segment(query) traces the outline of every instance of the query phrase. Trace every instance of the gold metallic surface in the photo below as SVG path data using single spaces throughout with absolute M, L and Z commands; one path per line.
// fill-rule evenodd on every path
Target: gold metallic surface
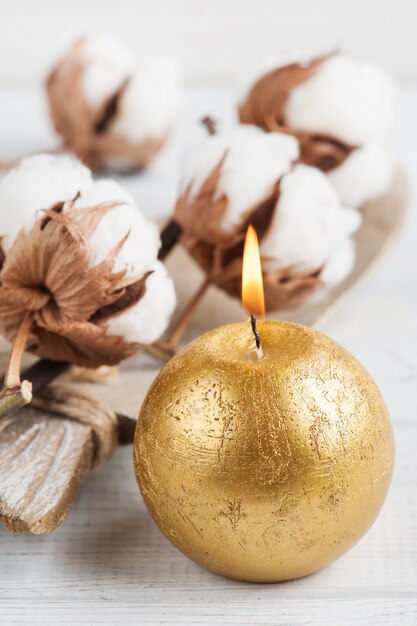
M 252 362 L 250 354 L 255 344 L 249 323 L 230 324 L 207 333 L 190 344 L 164 367 L 152 386 L 142 408 L 137 428 L 134 450 L 136 475 L 145 501 L 158 526 L 173 544 L 194 561 L 215 572 L 240 580 L 268 582 L 298 578 L 319 570 L 341 555 L 359 540 L 377 516 L 389 487 L 394 457 L 394 443 L 388 414 L 380 393 L 366 371 L 348 352 L 320 333 L 304 327 L 280 321 L 266 321 L 258 323 L 265 359 Z

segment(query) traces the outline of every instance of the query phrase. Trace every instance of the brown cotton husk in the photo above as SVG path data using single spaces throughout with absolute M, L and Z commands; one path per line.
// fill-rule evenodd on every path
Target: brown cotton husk
M 241 222 L 231 233 L 222 228 L 221 222 L 227 207 L 227 196 L 216 197 L 216 189 L 225 156 L 209 175 L 197 195 L 192 195 L 190 186 L 178 199 L 173 217 L 182 229 L 181 242 L 195 260 L 209 277 L 211 282 L 230 295 L 237 298 L 241 297 L 242 260 L 245 235 L 249 224 L 253 225 L 261 242 L 270 229 L 275 213 L 278 209 L 280 190 L 279 181 L 273 186 L 268 195 L 246 213 Z M 262 257 L 263 276 L 266 308 L 271 311 L 288 308 L 299 304 L 319 288 L 321 268 L 313 268 L 307 271 L 291 267 L 276 269 L 269 258 Z
M 329 172 L 342 164 L 345 160 L 357 146 L 347 144 L 337 137 L 306 130 L 295 129 L 288 126 L 285 117 L 285 107 L 292 90 L 310 78 L 331 55 L 325 55 L 312 60 L 306 63 L 292 63 L 269 72 L 260 77 L 249 90 L 244 100 L 239 106 L 239 116 L 241 123 L 252 124 L 270 132 L 280 132 L 294 136 L 298 139 L 300 146 L 300 161 L 308 165 L 314 166 L 325 172 Z
M 32 313 L 33 321 L 27 348 L 31 352 L 39 356 L 60 361 L 66 361 L 89 367 L 96 367 L 104 364 L 113 365 L 128 357 L 139 348 L 138 344 L 127 342 L 122 336 L 107 336 L 107 321 L 113 317 L 122 314 L 141 299 L 145 291 L 147 274 L 141 277 L 127 278 L 124 271 L 112 273 L 115 257 L 126 239 L 120 242 L 104 261 L 94 267 L 89 267 L 89 239 L 103 215 L 114 207 L 116 203 L 106 203 L 84 208 L 74 208 L 73 203 L 59 204 L 45 211 L 29 232 L 21 230 L 5 259 L 0 276 L 0 333 L 13 342 L 20 325 L 28 312 Z
M 177 200 L 174 212 L 174 219 L 181 227 L 183 232 L 182 239 L 183 243 L 201 240 L 216 245 L 222 241 L 228 241 L 231 235 L 221 227 L 221 222 L 227 207 L 227 198 L 223 195 L 216 199 L 215 193 L 226 155 L 225 153 L 217 166 L 212 171 L 204 182 L 197 194 L 192 194 L 191 184 Z
M 125 80 L 113 94 L 98 108 L 90 107 L 83 95 L 81 84 L 83 72 L 83 64 L 77 58 L 78 51 L 85 43 L 81 38 L 58 63 L 47 78 L 46 87 L 49 103 L 50 113 L 57 132 L 62 136 L 67 147 L 92 169 L 110 168 L 131 170 L 140 169 L 148 164 L 165 143 L 167 136 L 149 137 L 140 141 L 131 141 L 127 138 L 116 133 L 113 129 L 114 123 L 122 111 L 124 94 L 130 79 Z

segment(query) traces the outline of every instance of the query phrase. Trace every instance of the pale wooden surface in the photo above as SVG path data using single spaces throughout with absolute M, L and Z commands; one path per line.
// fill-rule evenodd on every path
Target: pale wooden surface
M 371 372 L 384 394 L 392 415 L 397 443 L 397 461 L 393 484 L 383 512 L 369 533 L 351 552 L 325 571 L 303 580 L 277 585 L 248 585 L 223 579 L 204 571 L 177 552 L 161 535 L 145 511 L 133 476 L 131 449 L 120 449 L 104 468 L 88 477 L 74 508 L 63 527 L 51 536 L 41 538 L 11 535 L 0 529 L 0 624 L 72 624 L 189 624 L 336 625 L 382 624 L 392 626 L 417 624 L 417 422 L 415 412 L 415 396 L 417 372 L 417 263 L 416 259 L 417 217 L 412 209 L 402 239 L 376 269 L 341 306 L 323 330 L 353 352 Z M 174 193 L 175 173 L 170 169 L 177 150 L 174 145 L 146 178 L 127 182 L 142 206 L 160 215 Z M 408 90 L 402 99 L 398 130 L 399 144 L 412 179 L 417 180 L 416 162 L 417 130 L 414 124 L 414 113 L 417 108 L 417 91 Z M 151 381 L 156 372 L 155 363 L 143 356 L 130 363 L 125 377 L 131 381 L 131 389 L 120 389 L 116 379 L 109 384 L 119 394 L 121 411 L 136 412 L 135 380 Z M 22 96 L 0 93 L 0 136 L 11 142 L 10 123 L 6 125 L 5 115 L 11 111 L 28 110 L 37 113 L 37 96 L 31 93 L 33 108 L 22 105 Z M 192 93 L 190 123 L 206 108 L 223 117 L 227 93 Z M 25 144 L 35 147 L 47 133 L 39 128 Z M 165 187 L 155 186 L 161 172 L 167 176 Z M 8 151 L 7 142 L 0 146 L 3 155 Z M 31 126 L 26 118 L 21 131 Z

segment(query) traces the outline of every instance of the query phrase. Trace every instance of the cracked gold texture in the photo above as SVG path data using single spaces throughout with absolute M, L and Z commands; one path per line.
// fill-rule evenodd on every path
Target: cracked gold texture
M 297 578 L 318 571 L 340 556 L 361 538 L 378 514 L 390 483 L 394 456 L 393 436 L 385 404 L 374 382 L 355 358 L 327 337 L 313 330 L 286 322 L 266 321 L 258 323 L 265 359 L 253 362 L 249 355 L 255 342 L 248 322 L 219 327 L 195 340 L 165 366 L 154 382 L 143 405 L 137 427 L 134 450 L 135 471 L 146 505 L 160 529 L 173 544 L 195 562 L 219 574 L 245 581 L 270 582 Z

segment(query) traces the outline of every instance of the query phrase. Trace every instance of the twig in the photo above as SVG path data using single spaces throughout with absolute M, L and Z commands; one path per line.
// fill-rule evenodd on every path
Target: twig
M 167 339 L 154 342 L 152 345 L 147 347 L 146 350 L 149 354 L 165 361 L 169 360 L 175 353 L 179 343 L 180 342 L 195 311 L 195 310 L 211 284 L 210 278 L 206 278 L 198 290 L 189 302 L 174 327 L 168 331 Z
M 0 394 L 0 418 L 30 402 L 32 398 L 32 384 L 27 380 L 21 381 L 20 370 L 22 357 L 32 325 L 32 313 L 28 313 L 23 320 L 20 326 L 12 346 L 4 380 L 4 386 Z
M 30 403 L 32 399 L 32 390 L 31 383 L 25 379 L 18 387 L 4 387 L 0 394 L 0 418 L 6 416 L 15 411 Z
M 32 382 L 32 391 L 34 395 L 43 389 L 48 384 L 67 371 L 71 366 L 71 364 L 67 362 L 62 362 L 45 359 L 41 359 L 23 371 L 22 376 Z
M 116 412 L 116 416 L 118 421 L 118 439 L 120 445 L 127 445 L 133 443 L 136 427 L 136 419 L 121 413 Z

